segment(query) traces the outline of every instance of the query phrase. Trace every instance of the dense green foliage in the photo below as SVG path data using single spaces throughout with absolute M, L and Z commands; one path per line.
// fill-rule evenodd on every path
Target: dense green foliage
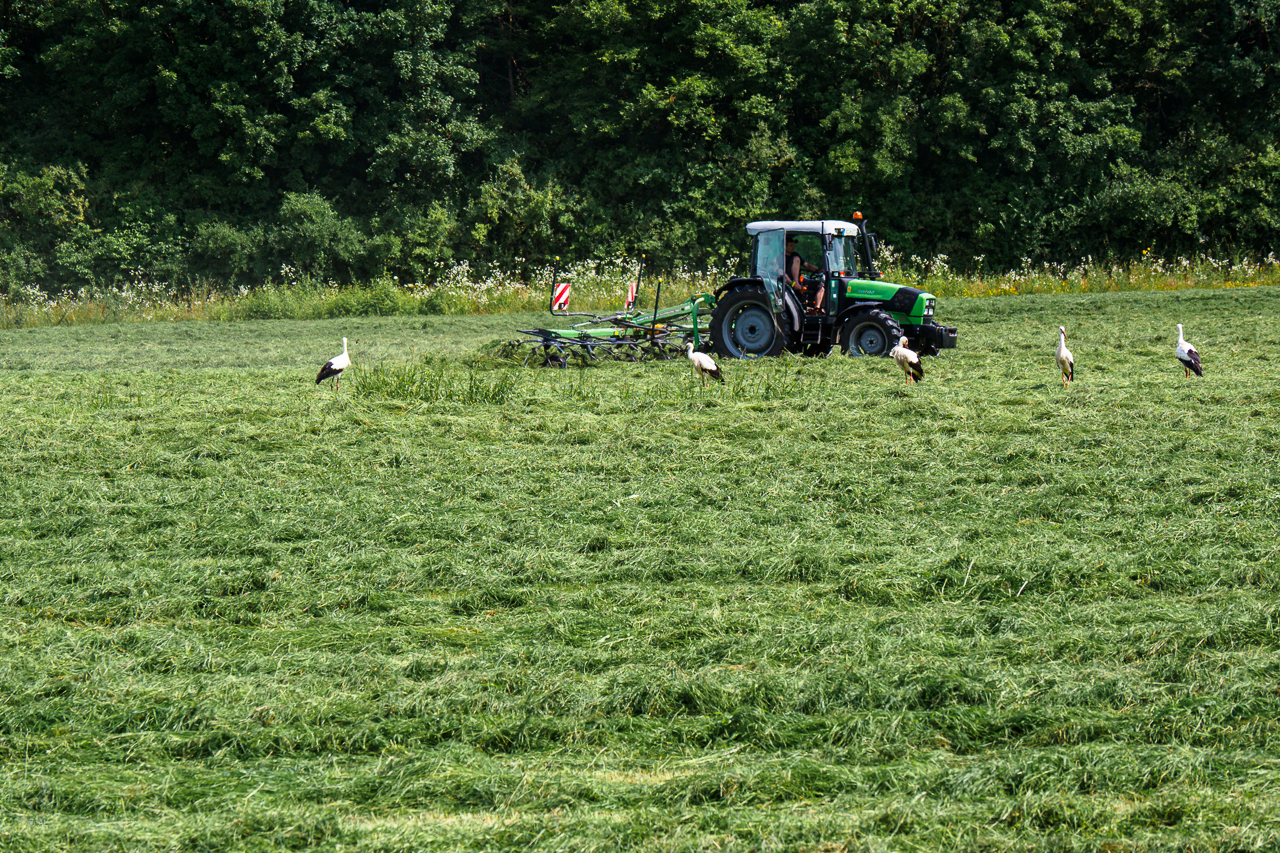
M 437 262 L 540 262 L 553 255 L 591 259 L 643 250 L 668 262 L 714 263 L 740 252 L 743 220 L 764 216 L 846 216 L 861 207 L 905 257 L 943 254 L 1001 270 L 1028 259 L 1131 258 L 1152 247 L 1160 254 L 1268 255 L 1280 230 L 1280 51 L 1275 0 L 1033 0 L 972 4 L 950 0 L 804 0 L 598 0 L 576 3 L 422 0 L 340 3 L 330 0 L 66 0 L 3 0 L 0 11 L 0 289 L 114 286 L 141 279 L 174 285 L 246 286 L 279 276 L 283 263 L 319 280 L 431 279 Z
M 0 821 L 0 847 L 8 851 L 340 850 L 1267 851 L 1280 841 L 1280 614 L 1276 572 L 1280 522 L 1279 289 L 1256 289 L 947 300 L 941 317 L 961 327 L 962 347 L 927 361 L 925 382 L 908 390 L 888 360 L 780 359 L 726 365 L 727 383 L 704 391 L 682 362 L 547 372 L 505 367 L 477 356 L 478 345 L 544 316 L 103 325 L 0 331 L 0 444 Z M 1187 381 L 1173 355 L 1175 321 L 1203 351 L 1206 378 Z M 1071 330 L 1078 382 L 1063 391 L 1051 358 L 1059 323 Z M 312 377 L 349 335 L 354 363 L 337 394 Z

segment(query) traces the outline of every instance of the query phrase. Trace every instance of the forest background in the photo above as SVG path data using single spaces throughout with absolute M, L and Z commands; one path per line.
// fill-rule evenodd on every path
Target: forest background
M 1280 80 L 1276 0 L 1027 0 L 975 3 L 940 0 L 575 0 L 571 2 L 248 0 L 0 0 L 0 296 L 26 287 L 57 294 L 150 280 L 174 289 L 235 290 L 269 282 L 285 268 L 318 281 L 342 284 L 389 276 L 422 283 L 457 265 L 521 267 L 558 255 L 578 260 L 648 253 L 662 264 L 715 264 L 742 252 L 743 222 L 762 217 L 847 217 L 859 209 L 900 253 L 995 269 L 1043 259 L 1221 256 L 1258 259 L 1274 251 L 1280 228 Z

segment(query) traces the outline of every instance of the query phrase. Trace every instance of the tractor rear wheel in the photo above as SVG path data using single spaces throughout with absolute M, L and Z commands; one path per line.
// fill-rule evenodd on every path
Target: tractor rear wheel
M 846 320 L 841 329 L 841 348 L 846 356 L 887 356 L 889 352 L 898 342 L 903 333 L 900 325 L 891 315 L 881 309 L 873 309 L 853 316 Z
M 723 296 L 717 304 L 712 316 L 710 329 L 713 347 L 717 355 L 728 358 L 754 358 L 780 355 L 787 345 L 787 337 L 776 321 L 767 293 L 758 284 L 739 288 Z

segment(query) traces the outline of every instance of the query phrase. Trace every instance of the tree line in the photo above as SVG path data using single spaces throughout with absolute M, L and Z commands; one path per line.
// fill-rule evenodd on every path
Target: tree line
M 246 287 L 291 270 L 319 281 L 351 282 L 387 275 L 426 281 L 444 264 L 527 264 L 645 252 L 662 263 L 706 264 L 742 253 L 744 222 L 758 218 L 847 218 L 857 209 L 903 254 L 1006 269 L 1027 259 L 1134 258 L 1144 253 L 1266 256 L 1280 233 L 1280 61 L 1277 0 L 636 0 L 59 0 L 0 0 L 0 290 L 35 285 L 49 291 L 149 281 L 180 287 Z

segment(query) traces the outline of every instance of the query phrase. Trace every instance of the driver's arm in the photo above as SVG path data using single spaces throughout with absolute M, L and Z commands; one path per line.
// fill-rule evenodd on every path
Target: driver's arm
M 793 255 L 791 262 L 785 272 L 789 282 L 793 284 L 797 283 L 799 279 L 800 269 L 803 262 L 798 255 Z

